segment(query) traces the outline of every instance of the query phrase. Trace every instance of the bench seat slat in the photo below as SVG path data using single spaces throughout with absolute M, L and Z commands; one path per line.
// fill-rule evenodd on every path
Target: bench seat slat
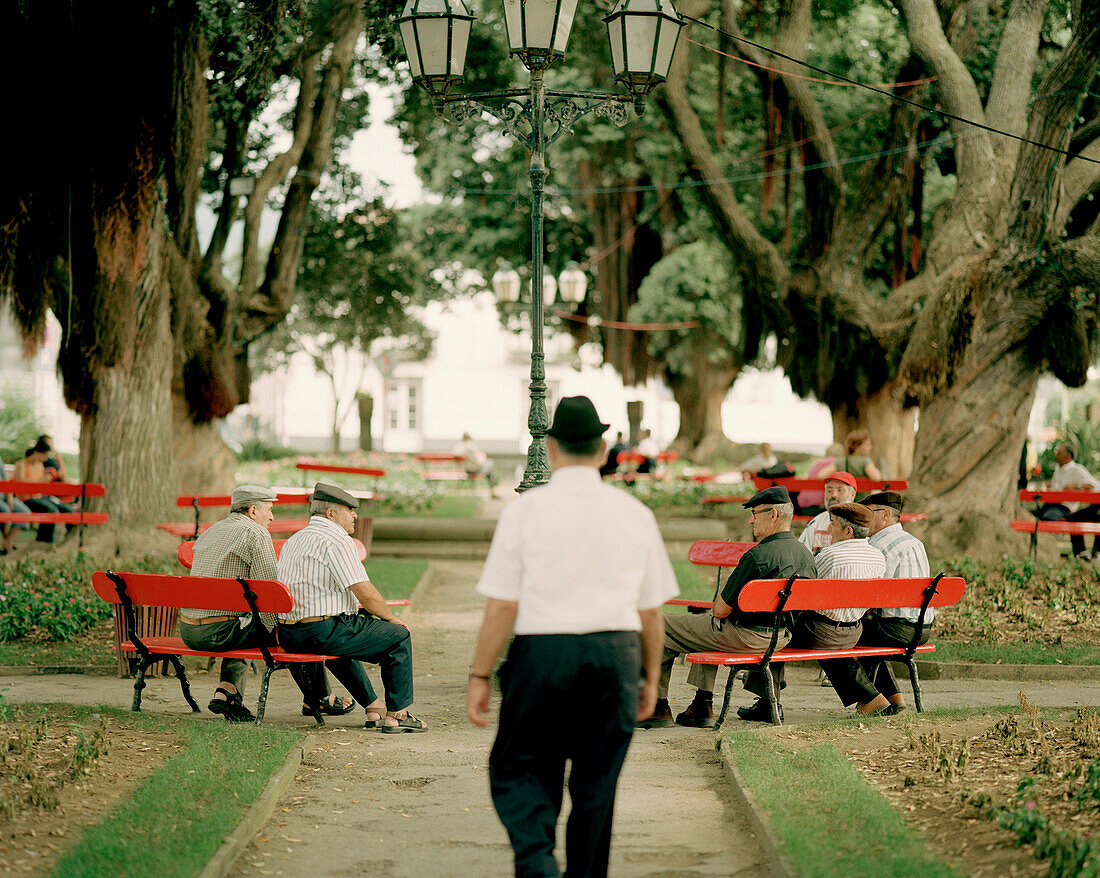
M 87 483 L 43 482 L 30 482 L 10 480 L 0 480 L 0 494 L 34 495 L 40 494 L 62 498 L 98 497 L 105 496 L 105 486 L 98 483 Z
M 774 652 L 771 658 L 772 663 L 778 662 L 880 656 L 903 655 L 906 649 L 897 647 L 857 647 L 848 649 L 781 649 Z M 687 654 L 686 661 L 693 664 L 728 666 L 759 663 L 763 656 L 763 652 L 747 653 L 704 652 Z M 929 653 L 935 650 L 934 644 L 929 643 L 917 647 L 915 653 Z
M 0 523 L 15 524 L 41 524 L 45 523 L 78 525 L 82 523 L 86 525 L 97 524 L 106 524 L 109 520 L 109 514 L 101 512 L 87 512 L 82 514 L 78 512 L 40 513 L 0 512 Z
M 1081 502 L 1089 504 L 1100 504 L 1100 492 L 1083 490 L 1035 490 L 1021 489 L 1018 496 L 1021 503 L 1062 503 Z
M 217 651 L 198 650 L 187 647 L 180 637 L 149 637 L 142 639 L 142 643 L 154 654 L 167 654 L 231 658 L 263 661 L 264 657 L 259 648 Z M 314 654 L 303 654 L 287 652 L 275 645 L 267 648 L 273 660 L 297 663 L 312 662 L 337 658 L 337 656 Z M 135 645 L 127 640 L 120 645 L 124 652 L 137 652 Z
M 753 481 L 758 491 L 773 486 L 779 485 L 787 487 L 791 491 L 814 490 L 824 490 L 825 482 L 828 477 L 820 479 L 812 479 L 789 477 L 770 477 L 754 476 Z M 856 488 L 857 492 L 886 491 L 904 492 L 909 488 L 909 482 L 905 479 L 895 479 L 877 480 L 861 477 L 856 477 Z
M 385 475 L 385 470 L 373 468 L 344 466 L 325 464 L 307 460 L 302 460 L 296 463 L 295 468 L 304 471 L 328 472 L 381 477 Z
M 176 501 L 177 507 L 188 508 L 193 508 L 196 500 L 199 508 L 227 507 L 231 506 L 231 495 L 179 495 Z M 294 505 L 305 505 L 311 502 L 311 496 L 310 492 L 296 491 L 288 492 L 276 491 L 275 495 L 279 504 Z
M 1024 533 L 1054 533 L 1084 535 L 1095 534 L 1100 534 L 1100 522 L 1078 522 L 1059 520 L 1047 521 L 1035 520 L 1031 521 L 1025 520 L 1015 520 L 1010 522 L 1011 529 Z

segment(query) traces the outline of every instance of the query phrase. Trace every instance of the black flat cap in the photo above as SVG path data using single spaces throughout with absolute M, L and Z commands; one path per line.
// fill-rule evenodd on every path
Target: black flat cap
M 864 506 L 870 506 L 874 505 L 888 507 L 897 511 L 901 512 L 904 500 L 900 493 L 892 491 L 883 491 L 868 495 L 862 502 Z
M 341 504 L 354 510 L 358 508 L 359 504 L 359 500 L 344 490 L 330 483 L 318 482 L 313 491 L 313 500 L 318 501 L 322 501 Z
M 547 431 L 548 436 L 567 441 L 578 441 L 601 435 L 609 428 L 609 424 L 602 423 L 591 400 L 585 396 L 563 397 L 556 407 L 552 426 Z
M 774 505 L 792 503 L 788 490 L 785 486 L 774 486 L 763 490 L 755 494 L 742 504 L 744 508 L 751 508 L 761 505 Z

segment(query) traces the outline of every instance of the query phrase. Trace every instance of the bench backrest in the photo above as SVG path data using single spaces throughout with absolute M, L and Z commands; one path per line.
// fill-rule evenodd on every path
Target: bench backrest
M 1100 491 L 1065 490 L 1061 491 L 1023 489 L 1019 491 L 1019 499 L 1021 503 L 1060 503 L 1083 502 L 1091 504 L 1100 503 Z
M 179 495 L 176 501 L 178 507 L 192 508 L 196 505 L 202 508 L 219 507 L 229 507 L 231 503 L 231 495 Z M 277 504 L 292 504 L 303 505 L 311 502 L 312 494 L 308 492 L 276 492 Z
M 386 475 L 384 470 L 372 468 L 343 466 L 323 464 L 308 459 L 298 460 L 295 466 L 298 470 L 352 474 L 379 477 Z
M 177 559 L 185 568 L 191 569 L 194 561 L 195 541 L 186 541 L 179 544 L 176 551 Z M 357 554 L 361 562 L 365 560 L 367 555 L 365 544 L 357 538 L 353 538 Z M 272 540 L 272 542 L 277 560 L 287 540 L 286 538 Z
M 772 478 L 754 476 L 753 481 L 758 491 L 772 486 L 781 485 L 787 487 L 789 491 L 818 490 L 824 490 L 826 479 Z M 874 480 L 865 478 L 856 478 L 856 488 L 857 492 L 886 491 L 904 492 L 910 487 L 907 479 Z
M 180 607 L 238 612 L 248 612 L 249 608 L 239 581 L 231 578 L 125 572 L 115 574 L 123 579 L 130 600 L 134 605 Z M 248 580 L 250 588 L 255 592 L 257 608 L 262 612 L 287 613 L 293 608 L 293 599 L 285 584 L 275 580 Z M 93 587 L 98 596 L 111 603 L 122 603 L 114 584 L 105 571 L 96 571 L 93 576 Z
M 925 590 L 931 582 L 932 578 L 909 578 L 887 579 L 864 580 L 842 579 L 797 579 L 792 583 L 791 594 L 783 609 L 793 611 L 812 610 L 816 611 L 849 607 L 864 607 L 874 609 L 901 607 L 920 607 L 923 603 Z M 788 583 L 783 579 L 762 579 L 747 582 L 738 596 L 738 607 L 745 612 L 773 612 L 778 608 L 779 593 Z M 933 607 L 949 606 L 957 603 L 963 595 L 966 582 L 960 577 L 943 576 L 938 582 L 937 589 L 929 605 Z
M 749 542 L 740 542 L 705 540 L 698 540 L 690 547 L 688 557 L 690 562 L 697 565 L 724 567 L 736 566 L 747 551 L 757 544 Z
M 6 480 L 0 482 L 0 494 L 8 494 L 29 495 L 40 494 L 62 498 L 75 499 L 82 497 L 105 497 L 105 488 L 103 484 L 93 483 L 34 482 Z

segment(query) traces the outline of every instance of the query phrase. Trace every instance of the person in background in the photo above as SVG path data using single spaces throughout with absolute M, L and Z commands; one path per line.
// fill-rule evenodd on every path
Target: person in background
M 649 429 L 643 429 L 641 432 L 637 450 L 645 459 L 637 468 L 637 473 L 652 473 L 656 465 L 657 457 L 660 452 L 660 448 Z
M 824 499 L 825 510 L 814 517 L 806 526 L 799 537 L 800 541 L 814 553 L 831 543 L 829 509 L 835 504 L 853 502 L 856 492 L 856 481 L 852 474 L 845 472 L 832 472 L 825 478 Z
M 1056 466 L 1050 482 L 1050 490 L 1055 491 L 1100 491 L 1100 482 L 1081 464 L 1076 461 L 1077 449 L 1071 442 L 1061 442 L 1055 449 Z M 1035 515 L 1042 520 L 1063 520 L 1079 522 L 1100 522 L 1100 505 L 1074 502 L 1063 504 L 1044 504 Z M 1073 555 L 1081 560 L 1100 559 L 1100 535 L 1094 536 L 1092 556 L 1085 549 L 1084 536 L 1074 534 L 1070 536 Z
M 464 458 L 463 466 L 466 473 L 472 475 L 484 475 L 491 490 L 495 488 L 497 481 L 495 462 L 472 440 L 470 432 L 463 433 L 462 441 L 456 445 L 453 452 L 456 456 Z
M 831 473 L 836 471 L 836 460 L 843 455 L 845 450 L 842 444 L 834 442 L 828 446 L 825 456 L 816 460 L 811 464 L 807 473 L 807 479 L 824 479 Z M 800 492 L 795 496 L 796 510 L 797 514 L 816 516 L 825 511 L 824 488 L 820 490 L 809 490 Z
M 61 454 L 56 451 L 52 437 L 47 434 L 43 434 L 38 437 L 36 445 L 45 445 L 48 449 L 48 455 L 44 462 L 44 466 L 48 474 L 52 469 L 52 479 L 55 481 L 66 481 L 67 475 L 64 460 Z
M 866 429 L 858 429 L 849 433 L 845 440 L 845 454 L 843 458 L 836 461 L 835 465 L 840 468 L 858 478 L 862 477 L 874 480 L 882 480 L 883 476 L 871 456 L 872 447 L 870 435 Z
M 615 441 L 607 452 L 607 458 L 599 469 L 601 477 L 607 477 L 616 473 L 618 469 L 618 455 L 623 452 L 630 450 L 629 446 L 625 443 L 622 431 L 617 431 Z
M 14 481 L 47 483 L 53 480 L 45 470 L 45 462 L 49 456 L 49 447 L 45 442 L 39 441 L 25 452 L 24 458 L 15 464 Z M 75 508 L 44 494 L 32 494 L 30 495 L 19 495 L 18 499 L 21 499 L 32 512 L 56 513 L 73 512 Z M 44 523 L 38 525 L 37 542 L 53 542 L 55 533 L 55 525 L 51 523 Z
M 761 442 L 757 453 L 739 465 L 743 481 L 750 481 L 761 470 L 775 466 L 778 462 L 770 444 L 766 442 Z

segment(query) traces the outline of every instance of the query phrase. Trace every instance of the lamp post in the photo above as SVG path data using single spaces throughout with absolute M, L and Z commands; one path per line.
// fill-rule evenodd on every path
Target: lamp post
M 543 75 L 566 51 L 578 0 L 502 0 L 510 55 L 518 56 L 529 72 L 528 88 L 452 96 L 453 87 L 464 75 L 466 49 L 473 19 L 463 0 L 408 0 L 398 23 L 414 81 L 430 95 L 437 112 L 457 124 L 489 112 L 530 152 L 531 218 L 531 350 L 529 428 L 532 439 L 519 492 L 547 482 L 550 474 L 545 438 L 550 423 L 545 403 L 543 228 L 543 194 L 548 173 L 544 152 L 581 117 L 590 114 L 604 116 L 620 127 L 628 121 L 626 104 L 632 103 L 637 114 L 643 113 L 646 94 L 666 79 L 683 22 L 670 0 L 620 0 L 604 19 L 607 26 L 615 78 L 627 88 L 628 95 L 546 89 Z

